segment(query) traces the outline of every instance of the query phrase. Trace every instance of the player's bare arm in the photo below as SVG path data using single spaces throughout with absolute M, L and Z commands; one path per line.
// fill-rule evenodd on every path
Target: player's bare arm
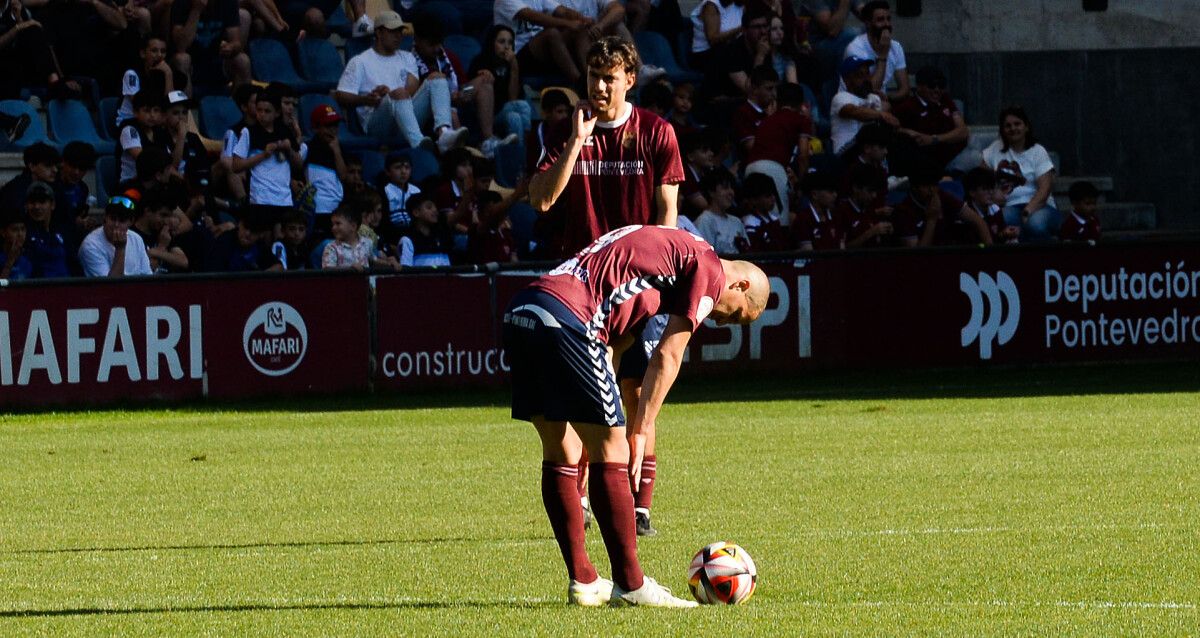
M 679 188 L 678 184 L 660 184 L 655 191 L 656 209 L 658 213 L 657 223 L 664 226 L 677 227 L 678 192 Z
M 668 393 L 678 375 L 688 343 L 692 335 L 692 327 L 689 320 L 673 314 L 669 319 L 658 347 L 651 358 L 643 381 L 640 403 L 627 430 L 630 452 L 631 488 L 636 492 L 639 488 L 642 463 L 645 453 L 647 438 L 654 433 L 656 420 Z
M 552 166 L 547 170 L 537 174 L 531 180 L 529 186 L 530 204 L 541 213 L 548 212 L 564 191 L 572 174 L 572 170 L 585 141 L 593 132 L 597 119 L 588 102 L 582 99 L 576 106 L 572 119 L 572 132 L 562 152 Z

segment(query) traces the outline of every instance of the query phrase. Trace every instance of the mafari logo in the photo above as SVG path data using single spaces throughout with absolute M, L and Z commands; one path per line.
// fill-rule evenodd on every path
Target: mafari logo
M 243 333 L 244 352 L 252 366 L 266 376 L 282 376 L 288 374 L 298 366 L 306 353 L 308 336 L 305 323 L 299 312 L 291 306 L 282 302 L 270 302 L 260 306 L 251 313 L 246 322 Z
M 960 273 L 960 289 L 969 299 L 971 306 L 971 316 L 961 331 L 961 346 L 968 347 L 978 338 L 980 359 L 991 359 L 993 339 L 998 346 L 1007 343 L 1015 333 L 1020 319 L 1020 297 L 1014 282 L 1004 271 L 998 271 L 996 277 L 980 272 L 976 278 L 967 273 Z

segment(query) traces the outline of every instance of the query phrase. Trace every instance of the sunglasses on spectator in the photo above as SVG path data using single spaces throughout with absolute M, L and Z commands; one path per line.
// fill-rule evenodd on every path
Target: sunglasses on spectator
M 113 204 L 119 205 L 129 210 L 135 210 L 136 205 L 134 201 L 127 197 L 123 196 L 114 196 L 109 199 L 108 204 L 112 205 Z

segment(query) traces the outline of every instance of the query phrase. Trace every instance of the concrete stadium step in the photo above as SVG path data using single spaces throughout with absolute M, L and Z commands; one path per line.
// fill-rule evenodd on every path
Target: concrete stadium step
M 1099 205 L 1098 215 L 1102 230 L 1106 233 L 1110 231 L 1139 231 L 1144 230 L 1151 231 L 1157 229 L 1157 218 L 1155 206 L 1151 203 L 1139 202 L 1106 202 Z
M 0 154 L 0 185 L 5 184 L 20 173 L 24 168 L 21 152 L 5 152 Z
M 1110 176 L 1098 176 L 1094 177 L 1082 176 L 1072 176 L 1060 175 L 1055 178 L 1054 187 L 1053 191 L 1056 195 L 1060 194 L 1065 195 L 1075 183 L 1086 181 L 1090 181 L 1100 192 L 1102 197 L 1106 194 L 1111 194 L 1114 190 L 1114 179 Z

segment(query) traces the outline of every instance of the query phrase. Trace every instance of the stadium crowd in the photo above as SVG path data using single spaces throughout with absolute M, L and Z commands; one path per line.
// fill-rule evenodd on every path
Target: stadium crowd
M 96 128 L 92 136 L 30 139 L 38 114 L 0 109 L 0 129 L 23 153 L 24 171 L 0 189 L 0 277 L 6 279 L 323 268 L 383 269 L 562 258 L 562 204 L 541 215 L 527 203 L 528 177 L 536 171 L 547 139 L 564 127 L 586 87 L 585 53 L 594 41 L 610 34 L 635 41 L 643 57 L 636 102 L 671 124 L 684 165 L 678 211 L 721 253 L 1098 240 L 1097 189 L 1084 181 L 1071 185 L 1071 211 L 1059 211 L 1052 196 L 1055 167 L 1026 111 L 1014 105 L 998 114 L 999 138 L 963 171 L 969 130 L 940 70 L 927 66 L 911 74 L 886 0 L 703 0 L 686 16 L 675 0 L 497 0 L 493 3 L 400 0 L 382 10 L 366 2 L 242 0 L 0 0 L 0 98 L 82 106 Z M 103 195 L 98 202 L 84 179 L 94 170 Z M 224 105 L 233 117 L 206 117 Z

